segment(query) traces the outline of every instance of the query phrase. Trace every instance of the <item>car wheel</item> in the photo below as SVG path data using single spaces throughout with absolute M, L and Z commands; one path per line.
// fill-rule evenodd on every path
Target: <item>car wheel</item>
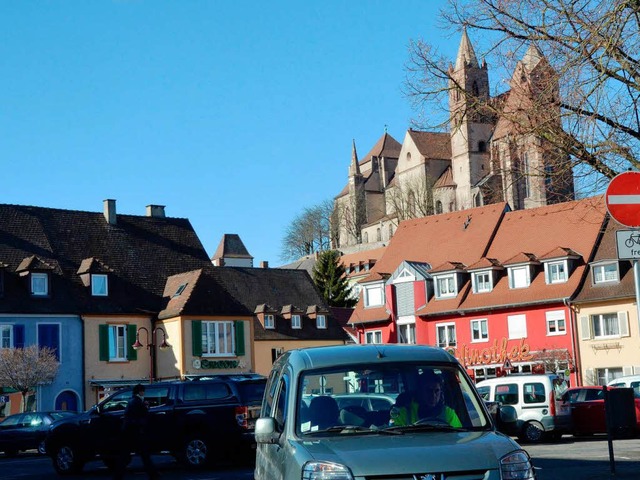
M 72 447 L 64 444 L 57 448 L 53 457 L 53 466 L 56 472 L 61 475 L 67 475 L 77 473 L 81 471 L 84 465 L 84 463 L 79 459 L 78 452 Z
M 532 443 L 537 443 L 541 441 L 543 437 L 544 433 L 544 427 L 540 423 L 536 422 L 528 422 L 523 428 L 520 438 L 524 441 Z
M 181 456 L 181 462 L 187 466 L 195 468 L 204 466 L 209 461 L 209 452 L 207 443 L 199 436 L 194 436 L 185 442 Z

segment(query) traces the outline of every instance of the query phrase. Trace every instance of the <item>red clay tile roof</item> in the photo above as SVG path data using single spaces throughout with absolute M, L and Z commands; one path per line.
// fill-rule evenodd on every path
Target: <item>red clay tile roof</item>
M 420 153 L 427 159 L 440 159 L 451 160 L 451 137 L 449 133 L 431 132 L 420 131 L 409 129 L 408 133 L 414 142 Z
M 371 268 L 383 254 L 386 248 L 386 246 L 374 249 L 360 251 L 340 256 L 340 261 L 345 268 L 351 265 L 362 265 L 369 264 Z M 351 272 L 346 276 L 350 277 L 362 275 L 367 272 L 361 270 L 360 272 Z
M 498 268 L 502 268 L 502 265 L 496 259 L 492 258 L 482 257 L 479 261 L 472 264 L 467 267 L 467 271 L 470 271 L 480 269 L 484 269 L 496 267 Z
M 513 265 L 527 263 L 538 263 L 538 259 L 534 254 L 526 252 L 518 252 L 517 254 L 503 261 L 503 265 Z
M 465 265 L 459 262 L 451 261 L 447 261 L 435 267 L 430 270 L 430 273 L 438 273 L 456 271 L 463 271 L 466 267 Z
M 457 186 L 453 179 L 452 171 L 451 167 L 447 167 L 447 168 L 438 179 L 435 183 L 433 188 L 453 187 Z

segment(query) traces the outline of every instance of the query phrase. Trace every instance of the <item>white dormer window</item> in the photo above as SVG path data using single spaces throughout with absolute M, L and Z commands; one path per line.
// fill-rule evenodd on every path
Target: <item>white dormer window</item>
M 106 274 L 91 274 L 91 286 L 92 296 L 108 296 L 108 279 Z
M 562 283 L 568 281 L 568 274 L 567 261 L 563 259 L 562 261 L 548 262 L 545 263 L 545 270 L 546 282 L 547 284 Z
M 275 327 L 275 322 L 274 315 L 270 314 L 266 314 L 264 318 L 264 325 L 266 329 L 274 329 Z
M 491 272 L 484 271 L 482 272 L 476 272 L 472 274 L 473 293 L 481 293 L 488 292 L 492 291 L 492 277 Z
M 436 298 L 446 298 L 455 296 L 457 293 L 456 280 L 454 274 L 437 277 L 436 284 Z
M 49 292 L 48 289 L 48 274 L 44 273 L 31 273 L 31 294 L 34 296 L 47 296 Z
M 293 314 L 291 320 L 293 330 L 294 329 L 301 329 L 301 316 L 297 314 Z
M 316 327 L 319 329 L 326 329 L 326 316 L 324 315 L 317 315 L 316 322 Z
M 525 266 L 511 267 L 508 270 L 509 282 L 510 288 L 514 289 L 517 288 L 524 288 L 530 286 L 530 270 L 529 266 Z
M 376 285 L 372 285 L 364 287 L 365 298 L 364 299 L 365 307 L 371 307 L 380 306 L 384 305 L 384 299 L 383 286 L 380 284 Z
M 597 284 L 609 282 L 615 282 L 619 281 L 618 264 L 616 261 L 611 263 L 596 265 L 592 266 L 593 278 L 594 283 Z

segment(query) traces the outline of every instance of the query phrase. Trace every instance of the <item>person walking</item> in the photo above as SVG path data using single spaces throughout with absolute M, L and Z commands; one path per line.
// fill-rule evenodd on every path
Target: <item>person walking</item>
M 144 469 L 150 479 L 154 480 L 160 477 L 152 461 L 147 436 L 147 430 L 149 419 L 149 412 L 148 405 L 144 400 L 145 388 L 143 384 L 138 384 L 133 388 L 132 397 L 129 401 L 125 410 L 122 428 L 122 452 L 116 464 L 113 480 L 122 480 L 124 477 L 125 470 L 130 460 L 130 453 L 133 451 L 139 455 L 143 463 Z

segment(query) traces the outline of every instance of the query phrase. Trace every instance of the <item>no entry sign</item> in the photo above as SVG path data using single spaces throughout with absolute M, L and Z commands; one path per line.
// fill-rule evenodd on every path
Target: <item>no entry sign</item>
M 625 172 L 618 175 L 612 179 L 607 188 L 605 196 L 606 205 L 610 214 L 616 221 L 625 226 L 630 227 L 640 227 L 640 172 Z

